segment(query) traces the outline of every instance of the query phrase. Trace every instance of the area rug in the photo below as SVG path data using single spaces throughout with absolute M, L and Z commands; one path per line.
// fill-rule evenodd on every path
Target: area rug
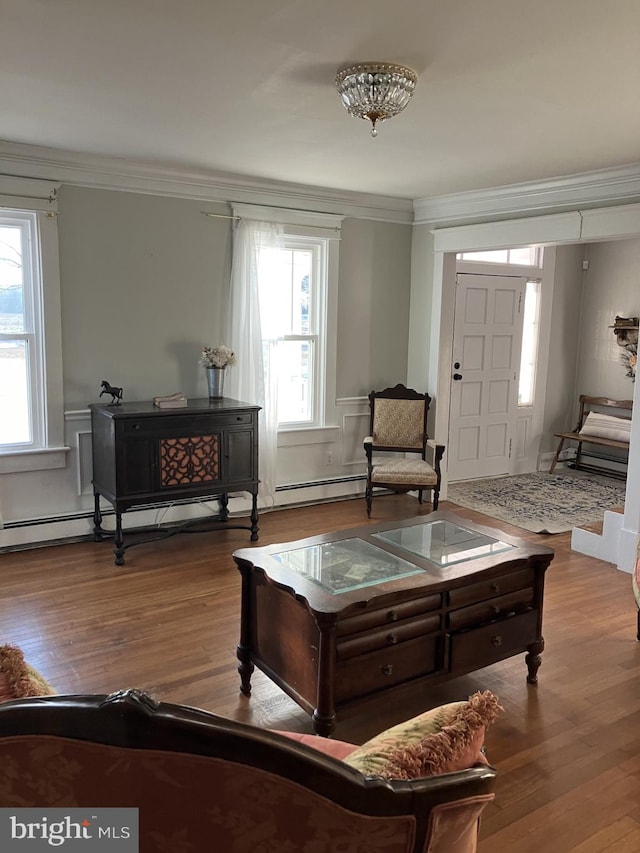
M 542 472 L 506 477 L 457 482 L 449 485 L 447 500 L 466 508 L 472 509 L 495 518 L 536 533 L 561 533 L 602 520 L 604 511 L 623 508 L 626 488 L 625 482 L 602 476 L 567 470 L 563 472 L 551 474 Z

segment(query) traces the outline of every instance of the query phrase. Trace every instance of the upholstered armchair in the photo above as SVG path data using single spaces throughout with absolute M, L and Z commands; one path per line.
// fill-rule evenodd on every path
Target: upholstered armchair
M 441 461 L 446 447 L 429 439 L 427 431 L 427 419 L 431 397 L 399 384 L 380 391 L 373 391 L 369 394 L 370 412 L 370 434 L 363 440 L 367 461 L 366 505 L 367 515 L 371 516 L 373 492 L 374 487 L 389 489 L 395 492 L 418 491 L 418 500 L 422 504 L 423 492 L 428 491 L 432 494 L 432 509 L 437 510 L 441 481 Z M 393 454 L 392 458 L 374 459 L 374 454 Z M 429 452 L 432 465 L 426 460 Z
M 401 738 L 391 730 L 370 748 L 310 735 L 266 731 L 185 706 L 157 702 L 144 692 L 133 690 L 107 696 L 84 695 L 25 698 L 0 703 L 0 807 L 21 808 L 84 809 L 90 818 L 86 833 L 98 831 L 101 808 L 137 808 L 140 853 L 218 850 L 233 853 L 261 850 L 370 853 L 475 853 L 481 813 L 494 796 L 491 791 L 495 774 L 481 753 L 485 725 L 493 720 L 499 706 L 491 693 L 479 694 L 413 719 Z M 437 774 L 414 779 L 405 765 L 390 779 L 379 762 L 403 759 L 405 742 L 413 745 L 413 761 Z

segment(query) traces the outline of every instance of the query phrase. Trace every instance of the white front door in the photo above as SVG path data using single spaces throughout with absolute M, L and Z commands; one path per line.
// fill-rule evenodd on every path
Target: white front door
M 457 281 L 451 373 L 451 404 L 447 456 L 448 480 L 453 481 L 509 474 L 513 472 L 513 465 L 523 318 L 523 304 L 526 276 L 458 274 Z

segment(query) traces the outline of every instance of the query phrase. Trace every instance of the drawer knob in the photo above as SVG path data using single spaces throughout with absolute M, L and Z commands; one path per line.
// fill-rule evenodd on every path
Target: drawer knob
M 493 592 L 498 592 L 500 591 L 500 587 L 499 583 L 494 583 L 496 582 L 492 583 L 490 587 Z
M 381 665 L 381 670 L 382 674 L 386 676 L 390 676 L 393 672 L 393 665 L 391 664 L 387 664 L 382 666 Z
M 390 633 L 387 638 L 389 644 L 396 644 L 398 641 L 398 635 L 394 633 Z
M 139 430 L 141 429 L 141 425 L 137 423 L 133 425 L 133 429 L 135 430 Z
M 491 638 L 491 642 L 494 647 L 500 647 L 502 644 L 502 638 L 500 635 L 496 635 Z
M 396 611 L 392 610 L 388 612 L 387 616 L 388 620 L 394 622 L 398 620 L 398 615 Z

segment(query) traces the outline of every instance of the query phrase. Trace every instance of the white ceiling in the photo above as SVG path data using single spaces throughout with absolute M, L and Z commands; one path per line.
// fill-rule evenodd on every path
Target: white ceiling
M 414 199 L 631 164 L 640 160 L 640 0 L 339 0 L 0 0 L 0 139 L 214 174 L 234 175 Z M 334 88 L 335 71 L 344 64 L 369 60 L 400 62 L 418 71 L 416 93 L 403 114 L 382 124 L 377 140 L 370 137 L 367 123 L 348 116 Z

